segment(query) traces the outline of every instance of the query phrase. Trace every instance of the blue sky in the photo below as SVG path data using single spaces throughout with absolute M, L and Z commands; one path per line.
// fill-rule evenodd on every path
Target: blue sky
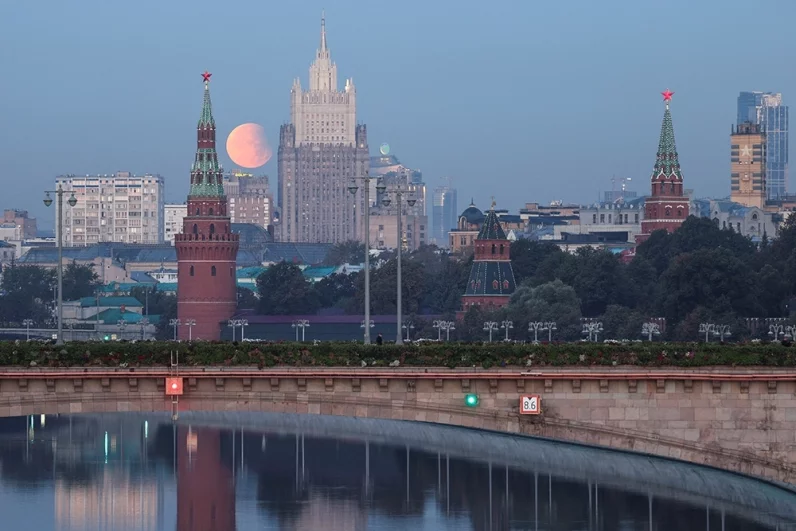
M 341 80 L 353 76 L 358 90 L 358 119 L 368 125 L 372 153 L 385 141 L 404 164 L 420 169 L 431 188 L 450 175 L 460 192 L 460 209 L 472 195 L 482 207 L 494 195 L 500 207 L 515 209 L 530 201 L 594 202 L 600 190 L 611 189 L 611 175 L 632 177 L 631 188 L 645 193 L 654 159 L 663 109 L 661 90 L 675 90 L 671 111 L 686 184 L 701 196 L 729 194 L 728 135 L 736 114 L 736 97 L 740 90 L 781 91 L 787 103 L 796 102 L 793 29 L 796 1 L 768 0 L 764 6 L 746 1 L 531 0 L 375 2 L 371 1 L 139 0 L 135 2 L 4 0 L 0 4 L 0 152 L 3 162 L 1 207 L 28 208 L 47 226 L 54 216 L 38 199 L 60 173 L 158 172 L 166 177 L 168 200 L 183 201 L 195 148 L 195 125 L 201 107 L 201 71 L 210 70 L 215 118 L 222 139 L 238 124 L 251 121 L 264 125 L 272 147 L 277 143 L 279 125 L 289 119 L 289 91 L 294 76 L 307 86 L 307 70 L 318 44 L 320 12 L 325 7 L 329 44 Z M 276 156 L 264 167 L 276 189 Z M 225 168 L 233 166 L 222 151 Z

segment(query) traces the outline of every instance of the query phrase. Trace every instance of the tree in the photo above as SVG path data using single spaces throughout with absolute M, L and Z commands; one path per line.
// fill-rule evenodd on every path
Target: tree
M 597 250 L 587 247 L 578 250 L 576 256 L 578 272 L 572 284 L 581 302 L 581 311 L 584 316 L 591 317 L 596 317 L 604 313 L 608 305 L 620 302 L 622 297 L 620 293 L 621 286 L 620 263 L 617 256 L 605 250 Z
M 337 266 L 345 264 L 360 264 L 364 262 L 365 256 L 365 247 L 363 243 L 353 240 L 337 243 L 331 248 L 327 254 L 324 264 L 330 266 Z
M 376 314 L 394 314 L 397 310 L 397 260 L 390 260 L 379 268 L 372 271 L 370 276 L 371 286 L 371 313 Z M 421 304 L 424 294 L 425 285 L 424 280 L 425 273 L 420 263 L 409 260 L 402 263 L 402 310 L 404 314 L 420 313 Z M 364 309 L 364 275 L 359 275 L 357 279 L 357 286 L 352 313 L 361 313 Z
M 523 239 L 518 239 L 511 243 L 510 254 L 515 277 L 517 283 L 522 283 L 525 279 L 534 277 L 540 264 L 550 255 L 558 255 L 563 253 L 558 246 L 551 242 L 546 242 Z
M 169 324 L 169 320 L 177 318 L 177 299 L 176 295 L 157 290 L 152 286 L 135 286 L 130 291 L 130 295 L 145 305 L 146 313 L 153 321 L 156 315 L 158 318 L 156 325 L 156 338 L 165 340 L 172 339 L 173 335 L 173 329 Z
M 317 311 L 318 305 L 317 296 L 310 283 L 304 276 L 300 268 L 293 264 L 285 262 L 281 262 L 270 267 L 257 278 L 257 285 L 259 297 L 258 313 L 269 315 L 299 315 L 313 314 Z
M 328 276 L 315 283 L 314 288 L 321 308 L 333 308 L 331 307 L 345 308 L 349 305 L 356 292 L 356 282 L 358 274 L 341 274 L 336 273 Z
M 514 321 L 515 329 L 527 330 L 529 321 L 556 322 L 557 331 L 553 335 L 558 339 L 575 340 L 580 338 L 582 329 L 580 321 L 581 315 L 580 302 L 574 288 L 565 284 L 560 280 L 555 280 L 535 287 L 526 282 L 519 287 L 512 297 L 506 312 L 508 317 Z M 527 332 L 521 332 L 522 334 L 527 336 Z
M 39 324 L 52 319 L 55 303 L 55 270 L 36 266 L 28 266 L 12 265 L 3 270 L 2 282 L 0 282 L 0 321 L 19 323 L 25 319 L 32 319 Z
M 236 289 L 237 293 L 237 309 L 256 309 L 258 301 L 257 297 L 253 291 L 244 287 L 239 286 L 238 285 Z
M 99 277 L 93 268 L 93 264 L 79 264 L 73 261 L 64 268 L 63 275 L 63 300 L 68 301 L 77 300 L 86 297 L 95 295 L 97 289 L 101 284 Z
M 603 325 L 603 336 L 606 338 L 620 340 L 625 339 L 634 340 L 640 338 L 642 326 L 645 321 L 644 316 L 637 311 L 620 305 L 609 305 L 600 317 L 600 321 Z

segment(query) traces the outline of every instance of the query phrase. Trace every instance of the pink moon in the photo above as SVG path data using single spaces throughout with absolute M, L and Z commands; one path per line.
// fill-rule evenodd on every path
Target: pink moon
M 226 144 L 227 153 L 234 163 L 244 168 L 250 169 L 257 168 L 268 162 L 272 156 L 272 150 L 268 143 L 263 126 L 253 123 L 246 123 L 236 127 L 228 136 Z

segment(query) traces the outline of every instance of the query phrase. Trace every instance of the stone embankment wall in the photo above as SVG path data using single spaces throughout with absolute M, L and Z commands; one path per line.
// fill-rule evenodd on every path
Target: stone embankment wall
M 184 392 L 176 404 L 164 394 L 167 372 L 154 370 L 87 372 L 82 369 L 51 371 L 44 369 L 23 371 L 5 370 L 0 375 L 0 416 L 138 411 L 256 411 L 335 415 L 424 421 L 540 436 L 676 458 L 796 484 L 796 375 L 780 371 L 647 371 L 638 374 L 616 370 L 603 373 L 561 370 L 526 373 L 518 371 L 380 370 L 348 370 L 206 371 L 199 369 L 183 372 Z M 519 415 L 519 397 L 524 394 L 541 395 L 541 415 Z M 477 393 L 481 402 L 474 408 L 464 406 L 464 395 Z

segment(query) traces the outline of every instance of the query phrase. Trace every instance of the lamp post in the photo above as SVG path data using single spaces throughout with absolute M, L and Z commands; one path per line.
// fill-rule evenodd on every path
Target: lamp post
M 556 330 L 557 330 L 557 326 L 556 322 L 549 321 L 551 322 L 546 322 L 545 321 L 543 330 L 549 331 L 548 332 L 548 343 L 552 343 L 552 332 Z
M 365 206 L 364 227 L 365 256 L 364 267 L 365 300 L 364 319 L 363 323 L 370 321 L 370 271 L 369 262 L 370 240 L 370 182 L 371 178 L 366 176 L 361 178 L 364 182 L 364 202 Z M 367 345 L 371 343 L 370 328 L 363 325 L 363 343 Z M 355 196 L 359 187 L 354 179 L 348 187 L 349 192 Z
M 648 341 L 652 342 L 653 335 L 660 335 L 660 327 L 658 323 L 652 322 L 646 322 L 642 324 L 641 334 L 648 336 Z
M 117 325 L 119 329 L 120 333 L 120 335 L 119 339 L 122 340 L 124 339 L 124 332 L 126 328 L 127 324 L 126 320 L 122 319 L 121 319 L 117 321 Z
M 26 340 L 30 342 L 30 328 L 33 324 L 33 320 L 31 319 L 24 319 L 22 322 L 23 326 L 27 327 L 26 328 Z
M 57 198 L 56 212 L 57 222 L 57 243 L 58 253 L 57 276 L 57 332 L 56 345 L 63 345 L 63 240 L 63 196 L 65 192 L 59 183 L 57 191 L 45 191 L 45 197 L 43 201 L 48 208 L 53 202 L 50 194 L 55 194 Z M 76 206 L 77 200 L 73 193 L 71 193 L 67 202 L 72 207 Z
M 784 336 L 785 334 L 784 326 L 781 324 L 770 324 L 768 335 L 772 337 L 775 341 L 779 339 L 780 336 Z
M 501 323 L 501 329 L 505 329 L 505 341 L 508 342 L 509 340 L 509 330 L 514 328 L 513 327 L 513 321 L 509 320 L 503 320 Z
M 719 336 L 720 341 L 723 342 L 726 336 L 731 336 L 730 325 L 716 325 L 714 334 Z
M 446 340 L 449 341 L 450 337 L 450 331 L 455 329 L 455 323 L 452 321 L 437 320 L 433 322 L 432 327 L 438 329 L 438 341 L 441 341 L 441 331 L 444 330 L 446 331 Z
M 600 322 L 589 322 L 583 324 L 583 329 L 582 333 L 588 335 L 588 340 L 596 342 L 598 339 L 598 334 L 603 331 L 603 324 Z
M 787 325 L 785 329 L 785 334 L 784 339 L 789 340 L 793 339 L 796 335 L 796 326 L 791 325 Z
M 539 344 L 538 337 L 538 330 L 546 330 L 546 323 L 542 322 L 529 322 L 529 326 L 528 331 L 534 332 L 534 339 L 533 344 Z
M 149 319 L 145 317 L 145 318 L 141 319 L 140 323 L 141 327 L 141 340 L 145 340 L 145 335 L 146 327 L 149 323 Z
M 709 342 L 709 336 L 711 333 L 715 333 L 715 324 L 711 323 L 701 323 L 699 326 L 699 334 L 705 333 L 705 343 Z
M 403 195 L 410 192 L 399 186 L 389 192 L 396 196 L 397 224 L 397 308 L 397 325 L 396 344 L 402 344 L 402 261 L 402 251 L 405 240 L 403 236 L 402 221 L 402 205 Z M 376 188 L 379 193 L 384 194 L 387 188 L 382 179 L 379 181 Z M 416 202 L 415 198 L 411 196 L 406 201 L 409 207 L 414 206 Z M 391 204 L 391 199 L 385 196 L 382 200 L 382 204 L 386 207 Z
M 305 328 L 310 326 L 309 320 L 303 319 L 298 320 L 294 320 L 291 326 L 295 329 L 296 333 L 296 342 L 298 342 L 298 332 L 301 328 L 301 341 L 304 342 L 305 340 Z
M 415 328 L 414 324 L 411 321 L 404 324 L 403 325 L 403 330 L 404 328 L 406 334 L 405 341 L 408 342 L 410 341 L 410 330 L 414 330 Z
M 235 321 L 236 320 L 229 319 L 228 322 L 227 326 L 232 329 L 232 341 L 235 342 L 236 338 L 236 331 L 237 325 Z
M 177 330 L 181 323 L 180 319 L 173 318 L 169 320 L 169 325 L 173 327 L 173 340 L 177 342 Z
M 192 340 L 192 329 L 196 324 L 196 320 L 194 319 L 186 319 L 185 324 L 185 325 L 189 327 L 189 337 L 188 341 L 191 342 Z
M 494 321 L 486 321 L 485 323 L 484 321 L 484 326 L 483 330 L 488 331 L 489 335 L 489 341 L 491 344 L 492 340 L 492 336 L 493 332 L 494 331 L 498 329 L 498 323 Z

